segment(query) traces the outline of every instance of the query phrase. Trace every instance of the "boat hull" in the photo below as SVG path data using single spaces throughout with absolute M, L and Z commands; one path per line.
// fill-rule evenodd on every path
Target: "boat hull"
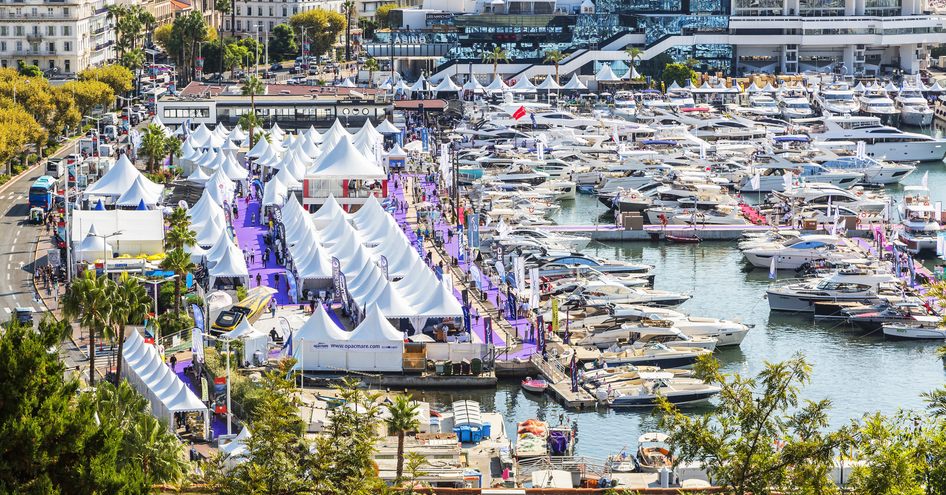
M 883 331 L 885 339 L 892 340 L 942 340 L 946 339 L 946 330 L 936 327 L 918 327 L 895 325 L 883 326 Z

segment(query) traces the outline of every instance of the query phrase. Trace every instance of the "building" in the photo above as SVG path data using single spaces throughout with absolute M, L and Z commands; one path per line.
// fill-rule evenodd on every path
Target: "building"
M 271 32 L 276 25 L 283 23 L 287 23 L 292 15 L 314 9 L 320 9 L 338 12 L 342 12 L 342 0 L 283 0 L 275 2 L 267 0 L 252 0 L 245 2 L 236 2 L 234 15 L 226 16 L 223 23 L 225 32 L 235 31 L 236 33 L 249 34 L 256 33 L 257 29 L 261 34 Z M 235 22 L 235 30 L 232 23 Z
M 356 7 L 356 12 L 359 18 L 374 19 L 376 12 L 382 5 L 395 3 L 400 7 L 407 8 L 416 6 L 420 4 L 419 0 L 357 0 Z
M 219 14 L 214 9 L 214 0 L 143 0 L 141 3 L 155 18 L 158 25 L 171 23 L 177 15 L 196 9 L 202 13 L 206 22 L 210 25 L 215 27 L 219 27 Z M 136 3 L 138 0 L 122 0 L 127 3 Z
M 697 71 L 735 75 L 760 72 L 799 73 L 809 71 L 868 76 L 901 72 L 913 74 L 926 67 L 927 45 L 946 42 L 946 17 L 931 13 L 925 0 L 599 0 L 431 0 L 424 2 L 423 24 L 412 11 L 402 11 L 403 22 L 393 33 L 381 31 L 374 43 L 365 44 L 371 55 L 387 59 L 392 51 L 399 66 L 417 67 L 419 58 L 427 57 L 428 76 L 435 81 L 447 75 L 458 75 L 462 83 L 471 72 L 485 82 L 492 72 L 492 64 L 482 63 L 482 55 L 497 46 L 507 51 L 511 62 L 499 65 L 499 71 L 505 78 L 538 77 L 554 73 L 554 67 L 543 62 L 546 51 L 554 49 L 567 54 L 559 69 L 562 74 L 593 74 L 605 63 L 620 61 L 626 68 L 628 47 L 641 49 L 640 62 L 697 60 Z
M 107 7 L 113 0 L 20 0 L 12 3 L 0 3 L 0 67 L 16 67 L 19 62 L 36 65 L 49 75 L 64 74 L 73 74 L 88 67 L 104 64 L 115 57 L 113 21 L 107 17 Z

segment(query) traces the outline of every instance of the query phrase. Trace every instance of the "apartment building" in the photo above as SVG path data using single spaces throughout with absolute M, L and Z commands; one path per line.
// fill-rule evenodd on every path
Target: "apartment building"
M 254 0 L 246 2 L 236 2 L 234 16 L 226 16 L 223 23 L 224 31 L 228 33 L 232 31 L 243 34 L 249 34 L 259 32 L 261 36 L 272 31 L 275 26 L 281 23 L 286 23 L 292 15 L 314 9 L 320 9 L 338 12 L 342 12 L 342 0 Z M 231 23 L 235 21 L 235 29 Z

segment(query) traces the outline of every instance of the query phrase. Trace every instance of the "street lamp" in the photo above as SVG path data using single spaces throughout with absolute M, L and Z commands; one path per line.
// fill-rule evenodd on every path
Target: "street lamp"
M 202 334 L 207 338 L 220 342 L 221 341 L 225 343 L 226 363 L 226 405 L 227 427 L 227 434 L 228 436 L 232 434 L 231 392 L 231 381 L 230 362 L 231 358 L 230 353 L 230 343 L 232 339 L 225 339 L 221 337 L 216 337 L 208 333 Z
M 13 103 L 16 104 L 17 102 L 17 82 L 15 78 L 14 78 L 12 82 L 13 90 Z M 26 79 L 24 83 L 29 84 L 30 83 L 30 79 Z
M 103 239 L 103 275 L 107 275 L 107 239 L 118 236 L 123 234 L 123 232 L 119 230 L 110 234 L 94 234 L 90 233 L 89 235 L 99 238 Z

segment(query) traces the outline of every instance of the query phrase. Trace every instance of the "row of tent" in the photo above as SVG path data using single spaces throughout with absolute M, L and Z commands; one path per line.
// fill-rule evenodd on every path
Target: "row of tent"
M 548 91 L 559 90 L 568 90 L 581 91 L 589 88 L 578 78 L 577 74 L 573 74 L 571 79 L 564 85 L 558 84 L 550 74 L 538 85 L 533 84 L 528 78 L 519 78 L 514 85 L 509 86 L 499 77 L 494 78 L 489 85 L 484 86 L 476 79 L 472 78 L 462 86 L 458 85 L 449 76 L 444 78 L 435 86 L 431 87 L 430 83 L 422 77 L 410 87 L 405 85 L 406 90 L 414 92 L 431 92 L 435 94 L 452 92 L 465 91 L 476 93 L 534 93 L 540 90 Z
M 285 231 L 285 240 L 299 279 L 305 288 L 306 283 L 326 286 L 333 283 L 333 258 L 337 259 L 352 303 L 363 310 L 376 305 L 387 318 L 408 318 L 415 330 L 422 330 L 428 318 L 459 318 L 463 316 L 463 310 L 452 289 L 439 280 L 427 266 L 392 216 L 385 211 L 374 196 L 370 196 L 362 208 L 352 214 L 345 213 L 332 196 L 315 214 L 308 214 L 292 195 L 282 210 L 282 220 Z
M 213 287 L 218 279 L 239 279 L 245 286 L 249 287 L 249 270 L 242 251 L 232 238 L 227 224 L 226 215 L 221 204 L 214 199 L 211 189 L 205 189 L 200 199 L 187 210 L 191 221 L 192 228 L 197 234 L 196 246 L 187 248 L 193 261 L 206 263 L 210 280 L 210 287 Z
M 164 185 L 155 183 L 146 177 L 136 168 L 126 155 L 122 154 L 102 177 L 88 186 L 83 193 L 84 197 L 90 200 L 96 200 L 100 203 L 105 201 L 118 207 L 129 208 L 134 208 L 142 206 L 152 209 L 161 202 L 164 191 Z

